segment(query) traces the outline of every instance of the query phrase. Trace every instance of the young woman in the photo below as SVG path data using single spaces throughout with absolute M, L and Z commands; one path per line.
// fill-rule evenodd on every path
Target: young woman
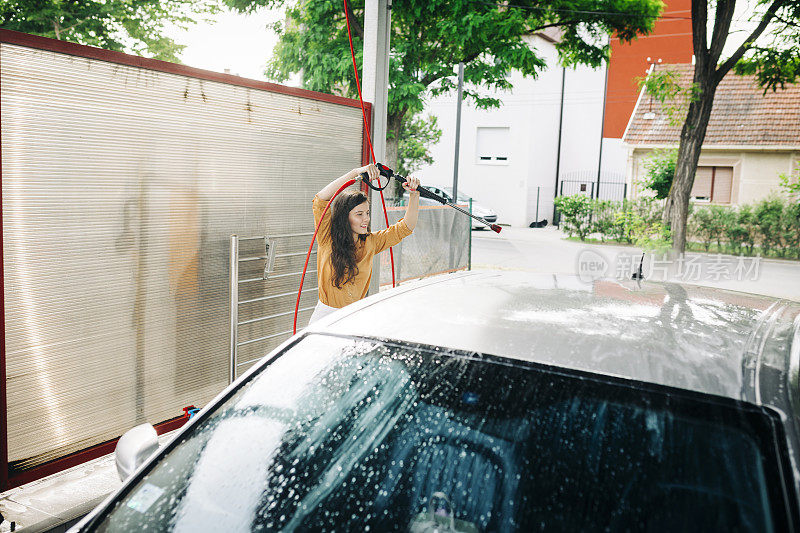
M 373 256 L 397 244 L 404 238 L 411 234 L 417 222 L 419 202 L 419 179 L 410 178 L 402 186 L 411 194 L 404 218 L 388 228 L 377 232 L 369 232 L 370 205 L 365 194 L 359 190 L 347 189 L 338 195 L 322 221 L 317 236 L 317 268 L 319 300 L 310 320 L 311 323 L 334 311 L 366 296 L 372 274 L 372 260 Z M 375 165 L 370 164 L 350 171 L 332 182 L 318 192 L 313 201 L 314 224 L 319 224 L 323 211 L 333 195 L 346 182 L 366 172 L 371 180 L 377 179 L 380 173 Z

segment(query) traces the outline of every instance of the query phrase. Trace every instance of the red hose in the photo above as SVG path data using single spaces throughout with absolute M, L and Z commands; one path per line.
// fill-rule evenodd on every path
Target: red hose
M 323 212 L 319 222 L 316 226 L 307 254 L 302 274 L 295 308 L 293 326 L 293 334 L 297 333 L 297 322 L 300 302 L 304 280 L 314 243 L 322 221 L 336 196 L 346 188 L 355 183 L 355 180 L 349 180 L 331 197 Z M 377 162 L 375 156 L 368 127 L 368 123 L 361 90 L 354 50 L 348 12 L 347 0 L 344 0 L 345 15 L 351 54 L 354 70 L 356 85 L 361 105 L 364 124 L 364 130 L 366 135 L 371 157 L 373 163 Z M 395 278 L 395 273 L 392 247 L 389 248 L 392 276 L 392 286 L 396 287 Z M 385 219 L 386 227 L 389 227 L 388 216 L 382 191 L 379 191 Z
M 355 179 L 347 181 L 342 187 L 340 187 L 332 197 L 324 209 L 319 221 L 316 226 L 314 234 L 306 257 L 297 298 L 294 317 L 293 334 L 296 334 L 299 305 L 306 272 L 312 249 L 320 226 L 335 197 L 339 194 L 346 188 L 355 183 Z
M 361 105 L 364 124 L 364 130 L 366 134 L 371 157 L 373 163 L 377 163 L 370 137 L 368 125 L 360 84 L 354 50 L 350 26 L 348 5 L 347 0 L 343 0 L 350 48 L 357 90 Z M 388 217 L 383 192 L 379 191 L 384 214 L 385 222 L 387 229 L 389 226 Z M 391 246 L 389 249 L 392 275 L 392 286 L 395 287 L 395 275 L 393 255 L 393 250 Z

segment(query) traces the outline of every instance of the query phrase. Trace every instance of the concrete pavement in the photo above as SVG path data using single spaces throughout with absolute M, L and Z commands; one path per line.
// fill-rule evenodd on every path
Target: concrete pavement
M 472 268 L 509 269 L 535 272 L 575 274 L 588 281 L 598 277 L 616 279 L 630 279 L 630 275 L 638 268 L 642 250 L 631 246 L 588 244 L 565 240 L 562 232 L 555 227 L 537 228 L 504 227 L 500 235 L 489 231 L 473 231 Z M 667 280 L 766 295 L 800 301 L 800 261 L 752 258 L 691 252 L 675 261 L 646 252 L 643 269 L 645 280 Z

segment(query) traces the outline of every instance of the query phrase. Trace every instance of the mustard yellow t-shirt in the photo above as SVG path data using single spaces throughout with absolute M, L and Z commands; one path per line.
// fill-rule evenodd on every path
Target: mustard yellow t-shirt
M 331 259 L 332 250 L 331 227 L 332 212 L 330 208 L 319 226 L 317 237 L 317 268 L 319 299 L 322 303 L 335 308 L 340 308 L 363 298 L 367 295 L 372 273 L 372 260 L 375 255 L 398 243 L 413 232 L 402 219 L 387 229 L 369 233 L 364 241 L 359 240 L 356 245 L 357 274 L 351 281 L 338 288 L 333 284 L 333 275 L 334 271 Z M 323 212 L 328 203 L 315 196 L 313 203 L 314 223 L 318 225 Z

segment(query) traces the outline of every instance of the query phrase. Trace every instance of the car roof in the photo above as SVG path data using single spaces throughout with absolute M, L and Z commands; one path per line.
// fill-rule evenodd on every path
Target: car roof
M 574 276 L 505 271 L 472 271 L 439 276 L 414 282 L 378 294 L 351 305 L 308 327 L 307 331 L 371 337 L 424 344 L 546 364 L 673 387 L 762 404 L 787 408 L 787 385 L 790 375 L 796 388 L 800 353 L 800 303 L 746 293 L 672 283 L 599 280 L 587 284 Z

